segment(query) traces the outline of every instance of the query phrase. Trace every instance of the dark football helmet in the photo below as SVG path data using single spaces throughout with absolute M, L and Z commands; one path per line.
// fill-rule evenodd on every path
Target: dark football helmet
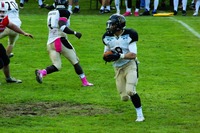
M 110 33 L 114 33 L 113 34 L 116 32 L 121 30 L 125 28 L 126 24 L 126 20 L 124 16 L 119 14 L 113 14 L 113 16 L 112 14 L 106 24 L 107 28 L 106 26 L 106 31 Z
M 66 8 L 68 5 L 68 1 L 64 0 L 54 0 L 55 6 L 57 8 Z

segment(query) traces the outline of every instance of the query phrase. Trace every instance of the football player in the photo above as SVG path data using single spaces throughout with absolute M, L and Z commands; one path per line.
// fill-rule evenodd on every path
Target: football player
M 110 54 L 103 58 L 106 62 L 113 62 L 114 72 L 115 70 L 116 85 L 119 95 L 120 93 L 121 99 L 122 101 L 126 101 L 131 100 L 136 110 L 137 117 L 136 122 L 141 122 L 145 120 L 144 116 L 143 115 L 142 107 L 140 98 L 137 92 L 136 91 L 136 87 L 138 80 L 138 72 L 137 49 L 138 33 L 134 30 L 125 28 L 126 24 L 126 21 L 124 16 L 119 14 L 112 14 L 106 24 L 107 26 L 107 30 L 105 34 L 103 35 L 102 40 L 105 46 L 104 49 L 104 53 L 108 51 L 112 51 L 113 54 Z
M 7 12 L 8 17 L 10 21 L 19 27 L 21 26 L 21 21 L 19 17 L 19 10 L 18 5 L 15 0 L 6 0 L 5 3 L 6 5 L 7 3 L 6 7 L 8 7 Z M 2 32 L 0 34 L 0 38 L 4 38 L 4 37 L 8 36 L 8 45 L 6 50 L 7 54 L 9 57 L 13 57 L 15 55 L 12 52 L 14 46 L 16 42 L 19 37 L 19 34 L 16 32 L 8 28 L 7 28 Z
M 61 67 L 61 54 L 67 59 L 70 61 L 70 62 L 74 67 L 76 73 L 80 78 L 82 82 L 82 86 L 93 86 L 93 84 L 88 82 L 82 68 L 79 63 L 79 60 L 77 56 L 74 48 L 65 35 L 70 34 L 74 35 L 79 39 L 81 38 L 82 34 L 73 30 L 69 28 L 70 23 L 70 13 L 61 2 L 61 0 L 55 0 L 56 9 L 51 11 L 48 13 L 47 24 L 49 31 L 48 39 L 47 43 L 47 47 L 52 63 L 53 64 L 49 66 L 45 68 L 47 69 L 35 70 L 36 78 L 36 80 L 40 83 L 42 83 L 43 77 L 54 72 L 60 71 Z
M 8 4 L 4 1 L 1 1 L 0 4 L 0 33 L 5 32 L 3 31 L 7 28 L 9 28 L 14 31 L 25 36 L 27 36 L 32 38 L 34 37 L 30 34 L 25 32 L 20 28 L 16 25 L 10 21 L 7 15 L 8 7 L 7 8 Z M 11 77 L 10 75 L 10 71 L 9 66 L 10 61 L 6 53 L 5 49 L 1 43 L 0 46 L 0 65 L 2 69 L 3 67 L 3 71 L 6 78 L 7 83 L 21 83 L 22 81 Z

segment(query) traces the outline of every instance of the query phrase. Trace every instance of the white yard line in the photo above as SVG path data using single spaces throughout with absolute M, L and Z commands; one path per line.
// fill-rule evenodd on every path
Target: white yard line
M 178 20 L 172 17 L 169 18 L 172 19 L 172 20 L 177 22 L 181 24 L 182 25 L 194 35 L 199 38 L 200 38 L 200 34 L 197 32 L 192 28 L 188 25 L 182 21 L 180 20 Z

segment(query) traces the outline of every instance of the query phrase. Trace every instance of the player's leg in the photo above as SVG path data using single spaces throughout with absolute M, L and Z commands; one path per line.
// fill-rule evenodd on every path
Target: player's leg
M 120 95 L 122 101 L 128 101 L 130 98 L 126 91 L 126 82 L 124 77 L 124 73 L 121 71 L 120 70 L 120 69 L 115 68 L 114 71 L 115 69 L 115 74 L 116 84 L 117 90 Z
M 54 43 L 47 45 L 48 53 L 49 51 L 49 56 L 52 62 L 52 65 L 49 66 L 44 69 L 38 70 L 39 69 L 35 70 L 36 79 L 38 83 L 42 83 L 43 81 L 43 77 L 44 77 L 48 74 L 49 74 L 59 71 L 61 68 L 61 62 L 60 53 L 55 50 L 55 46 Z
M 140 0 L 136 0 L 135 7 L 134 16 L 139 16 L 140 2 L 141 4 Z
M 187 4 L 187 0 L 182 0 L 182 4 L 183 8 L 182 11 L 182 16 L 186 16 L 186 12 Z
M 79 1 L 78 0 L 74 0 L 74 6 L 73 13 L 79 13 L 80 11 Z
M 15 45 L 15 44 L 19 37 L 19 34 L 11 30 L 10 31 L 8 37 L 8 45 L 6 49 L 7 54 L 9 58 L 13 57 L 14 55 L 12 52 L 13 48 Z
M 2 44 L 0 44 L 0 48 L 1 56 L 0 55 L 1 60 L 1 64 L 3 64 L 3 72 L 5 76 L 7 84 L 8 83 L 22 83 L 22 81 L 14 78 L 10 76 L 10 70 L 9 65 L 10 61 L 8 55 L 7 57 L 6 51 Z
M 120 0 L 115 0 L 116 13 L 120 14 Z
M 75 50 L 68 40 L 64 39 L 66 38 L 61 38 L 62 44 L 63 44 L 62 47 L 62 52 L 61 52 L 65 58 L 69 60 L 70 62 L 74 67 L 74 69 L 76 73 L 80 78 L 82 82 L 82 86 L 93 86 L 93 84 L 89 82 L 88 81 L 82 68 L 80 64 L 79 63 L 79 59 L 76 54 Z
M 126 76 L 126 89 L 127 93 L 130 97 L 133 104 L 136 110 L 137 119 L 135 120 L 138 122 L 144 121 L 144 117 L 143 115 L 141 101 L 140 97 L 136 91 L 136 86 L 138 81 L 137 66 L 135 62 L 131 62 L 131 63 L 128 67 L 127 66 L 125 70 Z
M 24 0 L 20 0 L 20 8 L 23 9 L 24 7 Z
M 193 15 L 193 16 L 197 16 L 198 14 L 199 9 L 200 5 L 200 0 L 197 0 L 195 6 L 195 11 Z
M 125 0 L 126 10 L 126 12 L 122 15 L 125 16 L 129 16 L 133 13 L 131 13 L 132 5 L 132 0 Z
M 141 16 L 149 16 L 150 14 L 150 0 L 145 0 L 145 11 L 144 12 L 139 15 Z
M 177 15 L 178 11 L 178 6 L 179 0 L 173 0 L 174 10 L 174 15 Z
M 157 13 L 158 3 L 159 5 L 159 0 L 154 0 L 154 8 L 152 12 L 152 14 L 156 14 Z

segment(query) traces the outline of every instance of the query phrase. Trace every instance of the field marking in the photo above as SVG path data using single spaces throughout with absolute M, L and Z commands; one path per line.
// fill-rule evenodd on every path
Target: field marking
M 175 18 L 170 17 L 170 19 L 171 19 L 179 23 L 185 27 L 187 29 L 194 35 L 200 39 L 200 34 L 197 32 L 195 30 L 185 23 L 183 21 L 175 19 Z

